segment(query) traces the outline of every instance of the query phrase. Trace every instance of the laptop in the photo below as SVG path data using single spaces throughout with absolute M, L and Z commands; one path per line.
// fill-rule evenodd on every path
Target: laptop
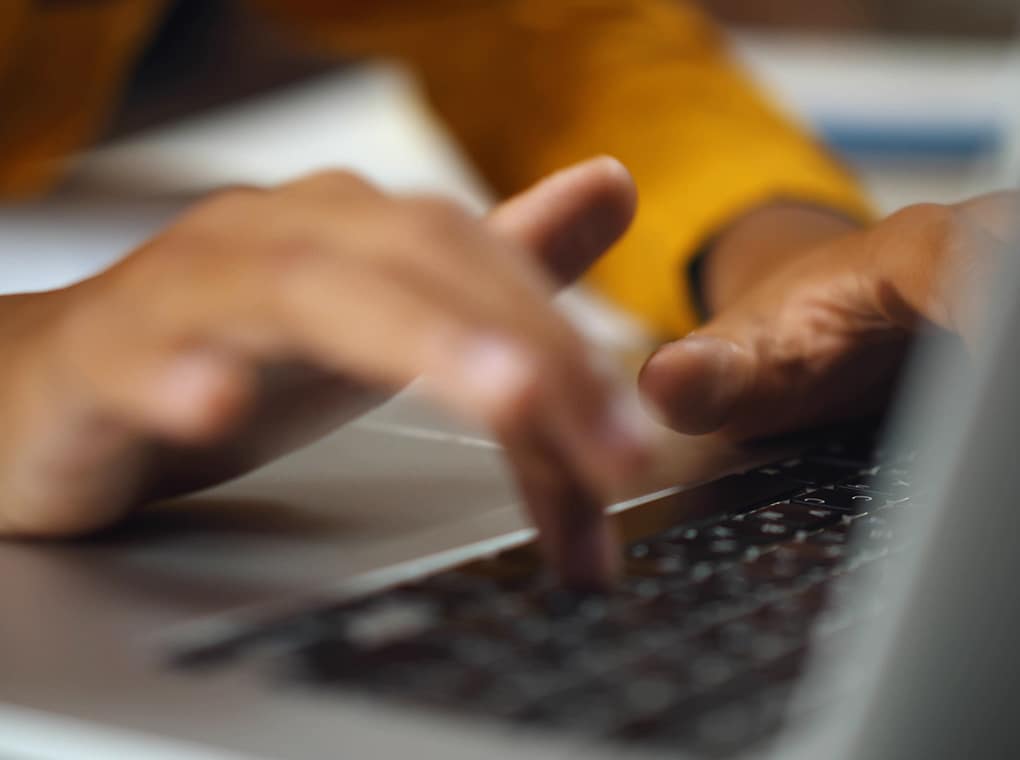
M 1020 757 L 1020 738 L 1013 726 L 1020 670 L 1014 642 L 1020 611 L 1015 591 L 1020 408 L 1013 392 L 1020 379 L 1020 251 L 1015 251 L 993 293 L 975 294 L 975 305 L 988 310 L 986 337 L 968 363 L 934 339 L 923 342 L 889 420 L 751 447 L 670 435 L 660 468 L 634 498 L 611 508 L 625 538 L 626 576 L 611 596 L 574 594 L 556 587 L 543 573 L 494 444 L 406 395 L 312 447 L 221 488 L 147 510 L 117 531 L 76 544 L 0 544 L 0 756 L 17 760 L 79 758 L 325 758 L 346 757 L 487 758 L 652 757 L 913 758 Z
M 299 758 L 356 757 L 574 757 L 1016 757 L 1020 739 L 1012 725 L 1020 667 L 1014 643 L 1020 608 L 1015 592 L 1018 476 L 1016 383 L 1020 380 L 1020 256 L 1016 251 L 994 297 L 988 335 L 970 369 L 930 348 L 917 361 L 889 436 L 865 427 L 741 453 L 679 438 L 672 445 L 700 453 L 678 462 L 689 484 L 718 466 L 737 472 L 696 486 L 675 485 L 614 507 L 626 542 L 627 574 L 619 590 L 608 596 L 572 594 L 545 578 L 500 473 L 496 450 L 406 397 L 334 436 L 310 456 L 297 455 L 244 480 L 192 499 L 155 508 L 119 531 L 82 544 L 0 546 L 4 593 L 0 598 L 0 750 L 5 758 Z

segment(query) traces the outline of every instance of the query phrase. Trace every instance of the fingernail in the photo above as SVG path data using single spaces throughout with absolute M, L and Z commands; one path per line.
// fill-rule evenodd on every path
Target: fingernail
M 573 176 L 587 172 L 600 165 L 609 173 L 617 174 L 630 180 L 631 174 L 624 164 L 616 158 L 606 154 L 601 154 L 559 170 L 548 176 L 546 181 L 558 181 L 570 180 Z
M 604 167 L 609 172 L 614 173 L 631 180 L 631 174 L 626 165 L 614 156 L 607 154 L 602 154 L 588 160 L 584 165 L 599 165 Z
M 725 369 L 727 364 L 741 349 L 732 341 L 717 337 L 696 332 L 692 332 L 683 338 L 663 346 L 656 354 L 678 350 L 690 353 L 701 353 L 715 357 L 720 369 Z

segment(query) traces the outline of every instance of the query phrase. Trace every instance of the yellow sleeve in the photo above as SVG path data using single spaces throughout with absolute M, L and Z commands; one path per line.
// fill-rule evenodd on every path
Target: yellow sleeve
M 0 198 L 30 197 L 44 191 L 58 180 L 69 156 L 100 134 L 136 59 L 159 22 L 167 4 L 166 0 L 93 0 L 89 2 L 43 2 L 27 0 L 0 0 Z
M 718 30 L 694 6 L 671 0 L 459 0 L 344 2 L 319 0 L 260 0 L 259 4 L 323 48 L 356 54 L 400 57 L 418 69 L 430 99 L 497 193 L 510 194 L 560 166 L 601 152 L 619 157 L 635 175 L 642 200 L 633 230 L 590 272 L 589 281 L 660 334 L 679 334 L 696 323 L 686 276 L 686 263 L 706 240 L 745 210 L 770 199 L 783 198 L 827 205 L 858 218 L 870 213 L 855 182 L 833 158 L 771 107 L 730 57 Z
M 510 194 L 560 166 L 600 153 L 616 155 L 634 172 L 642 198 L 637 221 L 627 237 L 594 268 L 589 281 L 663 335 L 684 332 L 695 323 L 684 265 L 705 240 L 746 209 L 777 196 L 825 204 L 857 217 L 869 213 L 852 179 L 829 156 L 769 106 L 730 59 L 717 30 L 691 5 L 671 0 L 249 0 L 325 52 L 401 58 L 417 69 L 433 103 L 497 193 Z M 165 0 L 98 0 L 88 3 L 47 3 L 15 0 L 0 4 L 0 94 L 0 196 L 31 194 L 54 182 L 68 154 L 93 138 L 113 107 L 119 87 L 166 6 Z

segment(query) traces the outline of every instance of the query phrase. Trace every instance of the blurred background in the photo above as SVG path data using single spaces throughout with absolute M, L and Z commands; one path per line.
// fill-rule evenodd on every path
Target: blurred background
M 955 0 L 758 0 L 752 3 L 745 0 L 707 0 L 701 4 L 724 22 L 738 26 L 779 29 L 791 29 L 819 33 L 844 33 L 850 31 L 906 36 L 921 36 L 949 38 L 1002 39 L 1011 37 L 1017 14 L 1017 3 L 1013 0 L 976 0 L 966 3 Z
M 920 200 L 951 201 L 970 193 L 1017 183 L 1020 173 L 1015 151 L 1020 125 L 1020 51 L 1017 44 L 1020 5 L 1014 0 L 706 0 L 702 4 L 728 27 L 754 73 L 771 87 L 774 96 L 805 120 L 857 170 L 882 208 L 889 210 Z
M 60 285 L 104 265 L 178 209 L 180 200 L 228 182 L 274 183 L 325 165 L 349 167 L 394 190 L 443 190 L 481 209 L 489 195 L 424 104 L 411 74 L 387 62 L 339 62 L 311 57 L 263 20 L 230 0 L 178 2 L 140 66 L 126 99 L 103 144 L 80 158 L 55 200 L 66 202 L 67 225 L 40 225 L 30 212 L 2 213 L 0 250 L 12 265 L 21 251 L 31 250 L 34 261 L 49 260 L 50 267 L 6 266 L 0 289 L 9 291 Z M 1018 0 L 703 0 L 702 5 L 724 24 L 737 53 L 774 98 L 824 139 L 862 178 L 879 207 L 888 211 L 919 200 L 950 201 L 995 187 L 1014 185 L 1020 175 L 1020 50 L 1017 43 Z M 79 201 L 105 197 L 176 198 L 178 204 L 148 203 L 128 216 L 91 207 L 82 212 Z M 59 235 L 39 233 L 39 228 L 73 230 L 73 245 Z M 183 80 L 202 83 L 200 87 L 179 87 Z
M 1013 0 L 704 0 L 700 3 L 729 29 L 735 45 L 753 72 L 787 108 L 805 120 L 865 176 L 883 207 L 893 208 L 920 198 L 949 200 L 986 181 L 979 176 L 1007 149 L 1020 106 L 1020 56 L 1016 44 L 1020 6 Z M 142 66 L 146 88 L 133 89 L 113 137 L 119 137 L 250 96 L 279 89 L 336 68 L 336 61 L 319 61 L 299 51 L 265 23 L 229 0 L 180 3 Z M 176 85 L 184 75 L 205 83 L 183 101 Z M 409 93 L 389 86 L 397 99 Z M 992 171 L 986 182 L 996 183 Z

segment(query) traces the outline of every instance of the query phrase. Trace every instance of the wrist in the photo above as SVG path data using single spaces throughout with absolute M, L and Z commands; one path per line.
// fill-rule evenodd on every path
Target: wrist
M 706 251 L 700 265 L 702 302 L 709 316 L 728 306 L 768 273 L 825 245 L 858 230 L 860 225 L 837 211 L 789 201 L 776 201 L 758 207 L 738 218 L 717 237 Z

